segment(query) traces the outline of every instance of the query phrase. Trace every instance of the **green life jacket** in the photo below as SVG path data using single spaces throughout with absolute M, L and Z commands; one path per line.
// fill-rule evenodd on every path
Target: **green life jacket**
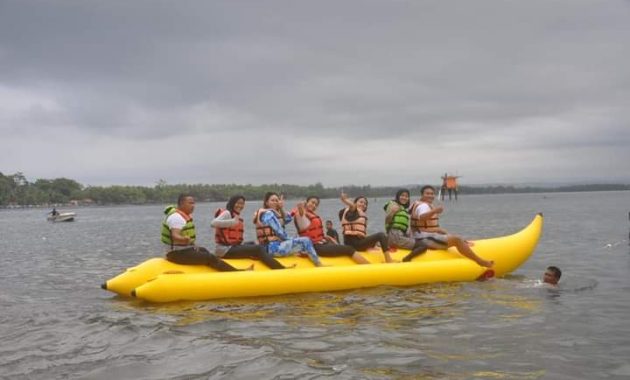
M 170 205 L 165 208 L 164 213 L 166 216 L 162 222 L 161 235 L 161 241 L 165 244 L 171 246 L 171 249 L 178 244 L 174 244 L 172 237 L 171 231 L 169 227 L 166 223 L 166 219 L 171 215 L 177 212 L 177 207 Z M 182 236 L 188 237 L 192 240 L 190 244 L 194 244 L 196 237 L 195 227 L 192 219 L 189 215 L 188 218 L 184 217 L 186 219 L 186 223 L 181 231 Z
M 399 230 L 406 233 L 409 227 L 410 221 L 410 216 L 406 209 L 405 209 L 396 202 L 392 200 L 385 205 L 384 209 L 387 211 L 391 204 L 397 204 L 400 208 L 393 216 L 390 223 L 385 226 L 388 233 L 392 229 Z

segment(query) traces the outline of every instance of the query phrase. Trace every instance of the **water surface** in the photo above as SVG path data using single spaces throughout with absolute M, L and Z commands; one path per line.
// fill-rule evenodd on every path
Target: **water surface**
M 529 223 L 537 211 L 545 214 L 544 234 L 536 252 L 526 264 L 507 278 L 475 283 L 435 284 L 405 288 L 387 287 L 339 292 L 159 305 L 121 298 L 100 289 L 99 284 L 127 268 L 163 252 L 158 239 L 163 206 L 134 206 L 79 208 L 76 223 L 46 223 L 46 210 L 0 210 L 0 338 L 0 377 L 8 379 L 216 379 L 220 378 L 259 379 L 325 378 L 352 379 L 621 379 L 630 378 L 630 276 L 630 249 L 628 244 L 630 192 L 460 196 L 459 202 L 447 202 L 442 225 L 472 239 L 513 233 Z M 198 203 L 195 213 L 200 245 L 212 247 L 211 216 L 220 203 Z M 538 281 L 547 265 L 557 265 L 565 272 L 559 289 L 542 288 Z M 382 229 L 384 199 L 370 199 L 370 231 Z M 338 200 L 323 200 L 320 209 L 325 218 L 333 219 L 341 205 Z M 249 202 L 244 214 L 249 218 L 260 202 Z M 254 237 L 248 220 L 248 238 Z

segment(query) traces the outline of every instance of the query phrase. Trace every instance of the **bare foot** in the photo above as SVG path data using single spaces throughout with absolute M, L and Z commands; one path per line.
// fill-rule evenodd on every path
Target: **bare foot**
M 328 264 L 324 264 L 320 262 L 320 263 L 315 265 L 318 267 L 329 267 L 333 265 Z
M 475 246 L 475 242 L 473 241 L 471 241 L 465 240 L 465 243 L 470 247 L 471 247 Z
M 400 261 L 398 261 L 393 259 L 389 252 L 384 251 L 383 253 L 384 253 L 385 262 L 388 263 L 396 263 Z
M 478 260 L 480 261 L 477 261 L 478 264 L 483 267 L 490 268 L 494 265 L 494 261 L 489 261 L 481 259 Z

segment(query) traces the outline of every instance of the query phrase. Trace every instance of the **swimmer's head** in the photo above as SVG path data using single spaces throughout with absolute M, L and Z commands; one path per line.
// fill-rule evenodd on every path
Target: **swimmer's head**
M 562 274 L 561 270 L 557 267 L 553 266 L 549 266 L 546 270 L 543 276 L 543 282 L 546 283 L 554 285 L 558 284 Z

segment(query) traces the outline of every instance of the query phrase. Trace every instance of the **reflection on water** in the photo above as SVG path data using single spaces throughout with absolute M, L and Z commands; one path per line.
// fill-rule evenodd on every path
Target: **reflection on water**
M 439 284 L 406 288 L 379 288 L 342 292 L 243 299 L 228 299 L 211 302 L 160 304 L 149 304 L 137 301 L 116 303 L 120 313 L 142 311 L 143 316 L 162 321 L 155 329 L 160 329 L 167 320 L 171 330 L 196 335 L 195 339 L 210 339 L 252 350 L 270 349 L 274 357 L 297 363 L 323 374 L 338 376 L 350 367 L 361 369 L 352 376 L 407 378 L 470 378 L 474 376 L 485 378 L 538 378 L 542 373 L 539 368 L 528 372 L 504 372 L 476 371 L 489 362 L 501 360 L 505 354 L 492 348 L 491 343 L 485 348 L 479 348 L 480 341 L 493 340 L 484 334 L 498 327 L 487 325 L 488 316 L 496 322 L 499 318 L 524 319 L 538 313 L 541 303 L 536 294 L 504 295 L 499 292 L 509 287 L 509 281 L 491 281 L 477 284 Z M 439 368 L 446 363 L 459 363 L 463 367 L 445 372 Z
M 179 302 L 163 304 L 152 304 L 137 300 L 118 299 L 122 301 L 116 305 L 121 311 L 132 311 L 140 308 L 145 312 L 172 318 L 179 327 L 214 320 L 228 319 L 233 321 L 250 322 L 259 322 L 273 318 L 288 324 L 296 323 L 302 326 L 325 326 L 329 324 L 344 324 L 348 326 L 356 325 L 358 320 L 370 318 L 388 324 L 381 326 L 393 329 L 403 327 L 405 321 L 425 321 L 428 325 L 435 321 L 442 321 L 457 315 L 458 302 L 453 297 L 463 301 L 467 295 L 456 296 L 461 284 L 438 284 L 431 286 L 425 286 L 406 289 L 385 287 L 365 289 L 352 291 L 275 296 L 259 298 L 225 299 L 215 300 L 211 302 Z M 390 317 L 396 316 L 395 323 Z
M 159 304 L 149 304 L 139 301 L 115 302 L 116 314 L 126 316 L 114 325 L 130 323 L 138 326 L 138 321 L 130 321 L 127 316 L 140 313 L 143 320 L 151 319 L 152 336 L 165 329 L 188 336 L 197 343 L 200 339 L 248 350 L 269 350 L 274 357 L 302 365 L 321 374 L 338 376 L 352 368 L 361 368 L 351 376 L 407 378 L 470 378 L 475 375 L 484 378 L 495 378 L 501 374 L 487 371 L 477 372 L 488 363 L 501 360 L 505 354 L 493 348 L 491 344 L 484 348 L 478 346 L 484 341 L 493 341 L 486 331 L 497 329 L 496 322 L 501 318 L 524 319 L 537 313 L 540 301 L 535 294 L 506 295 L 499 293 L 510 286 L 508 281 L 491 281 L 486 283 L 463 284 L 439 284 L 406 288 L 379 288 L 341 292 L 244 299 L 228 299 L 211 302 Z M 538 368 L 528 372 L 502 372 L 512 378 L 537 378 L 542 371 Z M 441 368 L 446 363 L 461 363 L 445 373 Z M 494 326 L 488 324 L 487 319 L 492 318 Z

